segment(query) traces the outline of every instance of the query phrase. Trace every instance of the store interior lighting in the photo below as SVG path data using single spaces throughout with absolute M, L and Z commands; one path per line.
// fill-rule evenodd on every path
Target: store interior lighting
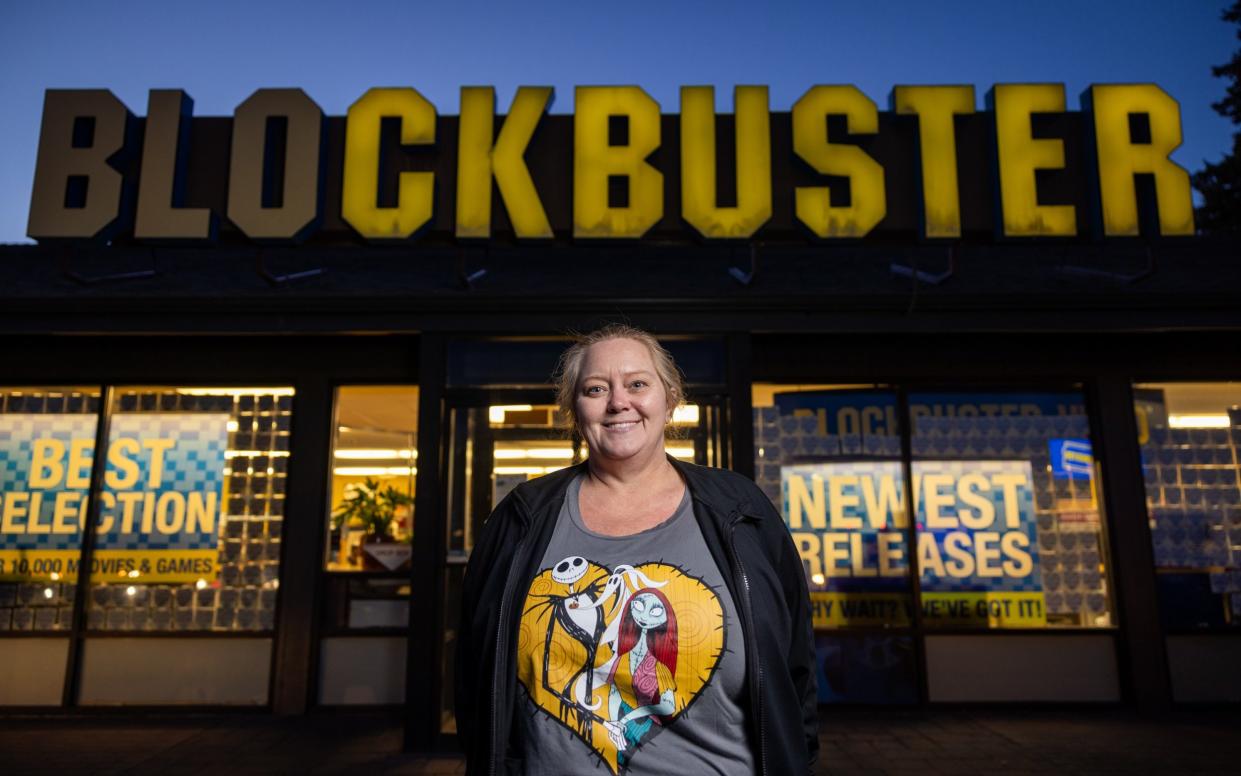
M 494 474 L 501 475 L 530 474 L 541 475 L 548 474 L 567 467 L 564 466 L 497 466 L 494 470 Z
M 1170 427 L 1176 429 L 1211 428 L 1228 428 L 1231 420 L 1227 414 L 1170 414 L 1167 419 Z
M 361 460 L 417 459 L 417 451 L 412 449 L 400 449 L 359 448 L 355 449 L 337 449 L 334 453 L 334 457 L 338 459 Z
M 357 477 L 376 476 L 407 476 L 416 475 L 417 467 L 401 466 L 388 467 L 378 466 L 348 466 L 333 468 L 333 474 L 339 476 Z
M 495 424 L 503 424 L 505 421 L 505 414 L 508 412 L 528 412 L 533 410 L 533 405 L 525 404 L 520 405 L 494 405 L 488 407 L 488 418 L 490 423 Z
M 503 460 L 524 459 L 562 459 L 567 460 L 572 459 L 573 455 L 572 449 L 567 447 L 559 448 L 532 448 L 528 449 L 516 448 L 497 448 L 494 453 L 494 458 Z
M 507 412 L 529 412 L 534 410 L 534 406 L 526 403 L 521 405 L 493 405 L 488 407 L 488 418 L 490 423 L 496 425 L 505 424 Z M 700 407 L 695 404 L 687 404 L 676 407 L 671 421 L 673 425 L 697 425 L 700 417 Z
M 251 396 L 292 396 L 296 394 L 292 387 L 282 388 L 260 387 L 187 387 L 174 389 L 176 393 L 184 395 L 201 396 L 216 396 L 227 395 L 236 397 L 244 395 Z
M 700 410 L 698 405 L 692 404 L 687 404 L 677 407 L 674 411 L 671 424 L 678 425 L 697 425 L 699 421 Z

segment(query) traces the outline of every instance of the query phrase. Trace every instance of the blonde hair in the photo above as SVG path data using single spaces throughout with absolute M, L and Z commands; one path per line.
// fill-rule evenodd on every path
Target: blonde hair
M 667 405 L 670 414 L 685 401 L 685 385 L 683 375 L 669 352 L 648 332 L 626 324 L 612 323 L 583 335 L 576 335 L 574 343 L 562 353 L 553 376 L 558 406 L 562 420 L 575 434 L 580 433 L 575 408 L 576 393 L 586 352 L 594 344 L 615 339 L 626 339 L 636 341 L 647 348 L 658 376 L 665 390 Z

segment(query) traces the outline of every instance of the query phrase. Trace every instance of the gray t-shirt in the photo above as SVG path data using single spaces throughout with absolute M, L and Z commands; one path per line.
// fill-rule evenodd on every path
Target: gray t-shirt
M 553 536 L 525 600 L 520 629 L 517 670 L 524 713 L 518 715 L 525 744 L 525 772 L 528 776 L 641 775 L 754 774 L 753 758 L 747 740 L 743 709 L 745 662 L 743 638 L 735 606 L 694 518 L 688 490 L 671 518 L 637 534 L 619 537 L 596 534 L 585 527 L 578 506 L 582 475 L 570 485 Z

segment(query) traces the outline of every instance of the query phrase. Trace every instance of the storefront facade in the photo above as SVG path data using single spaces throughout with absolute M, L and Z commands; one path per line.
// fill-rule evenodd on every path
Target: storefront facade
M 74 168 L 73 150 L 105 147 L 108 101 L 50 97 L 30 223 L 40 245 L 0 247 L 4 367 L 0 381 L 0 704 L 12 710 L 261 708 L 293 715 L 318 708 L 402 706 L 411 748 L 447 746 L 452 736 L 451 659 L 457 595 L 473 538 L 493 504 L 520 481 L 580 460 L 583 450 L 557 426 L 548 379 L 569 332 L 624 319 L 667 341 L 688 379 L 691 405 L 674 419 L 671 454 L 753 476 L 787 520 L 812 588 L 824 704 L 910 705 L 963 702 L 1205 703 L 1241 700 L 1241 357 L 1241 244 L 1184 234 L 1175 175 L 1138 153 L 1170 138 L 1160 100 L 1124 104 L 1131 217 L 1107 206 L 1121 161 L 1102 162 L 1099 108 L 1072 114 L 1025 94 L 1025 152 L 1013 151 L 1012 97 L 998 86 L 986 112 L 903 92 L 872 127 L 853 93 L 810 91 L 791 114 L 762 111 L 739 90 L 736 117 L 705 115 L 689 92 L 677 118 L 622 90 L 597 107 L 579 91 L 575 118 L 542 115 L 549 96 L 527 91 L 509 110 L 515 153 L 489 123 L 485 94 L 463 94 L 463 117 L 430 117 L 431 135 L 405 134 L 426 112 L 407 92 L 362 97 L 347 119 L 299 119 L 306 104 L 284 93 L 246 101 L 233 119 L 184 120 L 185 103 L 152 98 L 146 121 L 122 118 L 114 209 L 105 173 Z M 953 150 L 953 196 L 931 192 L 947 147 Z M 317 148 L 316 175 L 298 183 L 297 148 Z M 242 131 L 258 132 L 257 157 L 238 159 Z M 372 146 L 350 144 L 353 120 L 374 130 Z M 70 127 L 73 139 L 57 152 L 48 126 Z M 946 114 L 949 143 L 924 140 Z M 479 186 L 468 159 L 491 159 Z

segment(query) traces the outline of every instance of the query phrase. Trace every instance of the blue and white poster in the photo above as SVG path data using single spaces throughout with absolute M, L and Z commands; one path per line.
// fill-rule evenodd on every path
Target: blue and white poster
M 991 461 L 918 461 L 913 463 L 915 517 L 923 621 L 934 624 L 976 624 L 994 627 L 1034 627 L 1046 624 L 1039 560 L 1030 463 L 1023 460 Z M 883 461 L 793 465 L 782 467 L 783 513 L 811 582 L 811 598 L 816 627 L 851 625 L 904 625 L 910 621 L 908 534 L 900 463 Z
M 227 413 L 118 413 L 112 417 L 92 574 L 96 581 L 187 582 L 216 579 L 229 417 Z M 0 579 L 76 579 L 94 455 L 96 416 L 90 415 L 0 414 Z

